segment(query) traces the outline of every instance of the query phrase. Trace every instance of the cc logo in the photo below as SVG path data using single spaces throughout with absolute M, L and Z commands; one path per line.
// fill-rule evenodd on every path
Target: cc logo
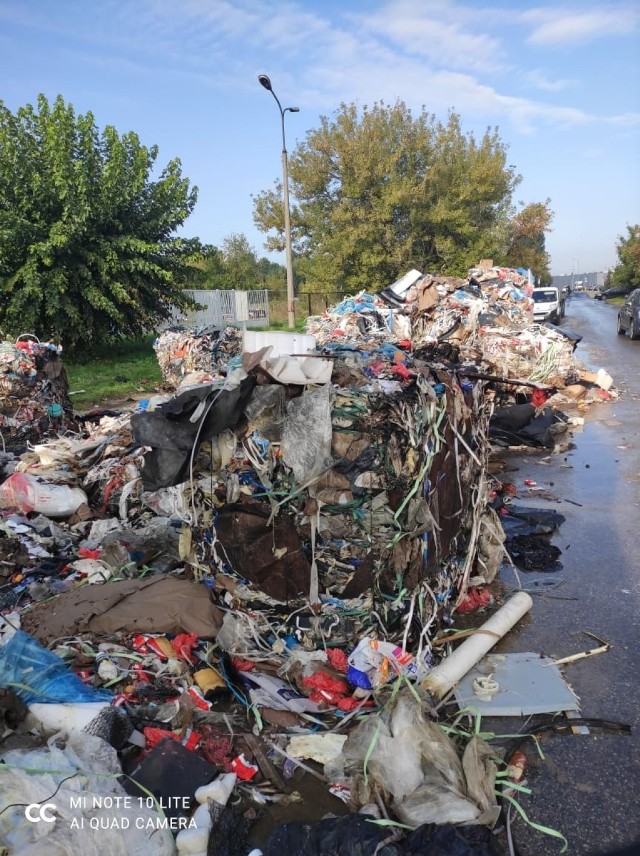
M 49 810 L 54 812 L 56 808 L 55 804 L 51 803 L 40 804 L 34 803 L 26 806 L 25 811 L 25 817 L 31 822 L 36 822 L 43 821 L 49 823 L 55 822 L 56 818 L 55 815 L 50 813 Z

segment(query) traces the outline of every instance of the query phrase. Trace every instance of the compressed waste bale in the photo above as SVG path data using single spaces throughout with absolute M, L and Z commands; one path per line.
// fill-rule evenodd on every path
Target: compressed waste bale
M 30 442 L 37 442 L 45 436 L 55 436 L 60 428 L 76 428 L 72 406 L 69 396 L 68 380 L 61 358 L 61 348 L 55 344 L 35 342 L 34 337 L 28 339 L 21 337 L 15 343 L 7 341 L 0 342 L 0 427 L 6 449 L 12 449 Z
M 242 348 L 242 332 L 237 328 L 229 326 L 223 328 L 210 328 L 200 331 L 183 328 L 172 328 L 165 331 L 154 341 L 154 348 L 162 374 L 163 385 L 166 389 L 175 390 L 188 375 L 200 377 L 192 382 L 204 383 L 218 377 L 220 367 L 226 365 L 232 357 L 240 355 Z

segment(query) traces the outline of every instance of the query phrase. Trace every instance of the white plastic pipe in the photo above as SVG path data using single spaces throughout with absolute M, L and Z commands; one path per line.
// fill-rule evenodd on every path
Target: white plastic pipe
M 525 592 L 519 591 L 480 627 L 475 635 L 469 637 L 436 667 L 432 669 L 421 683 L 421 688 L 429 692 L 436 699 L 442 699 L 505 634 L 531 609 L 533 602 L 530 596 Z

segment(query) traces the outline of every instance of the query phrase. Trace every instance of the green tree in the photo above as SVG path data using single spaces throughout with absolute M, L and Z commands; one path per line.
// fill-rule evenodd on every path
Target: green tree
M 202 244 L 194 238 L 194 251 L 188 260 L 189 264 L 183 279 L 184 288 L 195 289 L 221 290 L 232 289 L 266 289 L 274 291 L 286 288 L 286 270 L 284 266 L 265 257 L 258 259 L 254 249 L 250 246 L 245 235 L 241 233 L 232 233 L 223 240 L 223 250 L 209 244 Z
M 282 291 L 286 289 L 286 267 L 265 257 L 261 257 L 258 262 L 258 266 L 264 287 L 271 291 Z
M 550 198 L 543 203 L 533 203 L 523 207 L 519 212 L 512 212 L 507 225 L 507 248 L 504 257 L 499 258 L 500 263 L 516 268 L 522 267 L 530 269 L 542 285 L 549 285 L 552 281 L 550 269 L 550 258 L 546 250 L 545 233 L 551 231 L 550 225 L 553 218 L 553 212 L 549 209 Z
M 193 239 L 196 247 L 193 253 L 188 260 L 188 266 L 182 279 L 183 287 L 191 289 L 217 289 L 223 287 L 220 283 L 225 275 L 225 268 L 224 259 L 221 251 L 213 245 L 200 243 L 198 239 Z
M 608 283 L 615 287 L 623 287 L 630 291 L 636 288 L 640 288 L 640 225 L 637 224 L 633 226 L 627 225 L 627 236 L 619 236 L 616 246 L 619 261 L 612 271 Z
M 90 352 L 96 344 L 145 333 L 170 316 L 174 307 L 188 308 L 192 303 L 181 290 L 195 246 L 191 241 L 174 237 L 175 229 L 183 224 L 195 205 L 197 192 L 181 174 L 180 161 L 172 159 L 154 181 L 150 177 L 158 155 L 157 147 L 144 148 L 135 132 L 119 135 L 111 125 L 99 133 L 92 114 L 79 115 L 59 96 L 52 105 L 40 94 L 36 108 L 28 104 L 14 114 L 0 101 L 0 326 L 6 334 L 34 333 L 41 338 L 59 340 L 74 353 Z
M 416 118 L 400 100 L 393 107 L 380 103 L 360 111 L 356 105 L 342 104 L 332 120 L 322 117 L 319 129 L 310 131 L 290 157 L 292 204 L 292 235 L 298 271 L 307 278 L 306 290 L 349 291 L 381 289 L 409 269 L 462 274 L 480 259 L 495 256 L 503 248 L 504 228 L 513 190 L 520 180 L 506 160 L 506 149 L 495 130 L 488 130 L 480 141 L 462 131 L 459 117 L 452 113 L 444 124 L 423 110 Z M 268 235 L 267 248 L 282 250 L 284 229 L 281 185 L 277 183 L 274 190 L 261 193 L 254 200 L 254 223 Z
M 232 233 L 223 240 L 222 252 L 224 263 L 224 275 L 227 283 L 226 288 L 245 290 L 252 290 L 264 287 L 264 279 L 260 270 L 256 253 L 250 245 L 244 233 Z

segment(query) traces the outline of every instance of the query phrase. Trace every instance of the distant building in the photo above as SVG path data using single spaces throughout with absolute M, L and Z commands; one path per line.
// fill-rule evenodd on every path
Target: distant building
M 575 287 L 575 283 L 581 282 L 585 289 L 595 289 L 604 287 L 607 271 L 598 271 L 596 272 L 567 274 L 558 276 L 553 276 L 552 281 L 553 286 L 562 289 L 568 286 Z

